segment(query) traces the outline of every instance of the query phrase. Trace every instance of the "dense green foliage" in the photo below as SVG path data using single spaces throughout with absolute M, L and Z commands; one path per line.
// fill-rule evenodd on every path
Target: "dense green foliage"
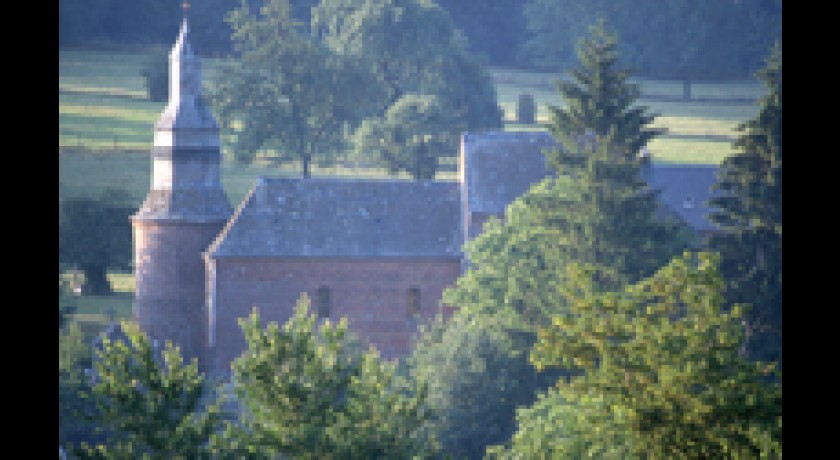
M 524 7 L 530 34 L 524 49 L 527 61 L 540 66 L 555 69 L 565 69 L 574 65 L 574 44 L 585 32 L 587 26 L 602 17 L 616 30 L 622 42 L 621 51 L 626 64 L 632 67 L 637 74 L 645 77 L 692 79 L 747 77 L 761 66 L 762 58 L 773 42 L 781 37 L 781 0 L 720 0 L 708 1 L 680 0 L 659 1 L 619 0 L 532 0 Z
M 90 365 L 90 351 L 77 328 L 60 332 L 59 443 L 93 442 L 79 453 L 104 457 L 136 455 L 232 458 L 379 458 L 434 457 L 442 453 L 479 459 L 488 445 L 499 458 L 697 458 L 781 456 L 781 375 L 765 362 L 747 361 L 744 349 L 760 359 L 781 359 L 781 52 L 777 49 L 760 75 L 770 92 L 736 144 L 743 153 L 723 163 L 717 219 L 727 232 L 711 241 L 722 261 L 702 252 L 672 259 L 689 241 L 678 224 L 656 217 L 657 195 L 642 182 L 636 153 L 654 137 L 653 117 L 635 103 L 639 93 L 620 61 L 652 74 L 672 76 L 713 76 L 702 59 L 714 57 L 718 72 L 737 76 L 752 65 L 755 47 L 775 28 L 776 2 L 671 2 L 657 7 L 644 2 L 534 1 L 527 8 L 536 46 L 559 53 L 544 64 L 563 68 L 574 59 L 570 44 L 600 14 L 619 30 L 620 42 L 600 22 L 578 46 L 579 67 L 557 87 L 565 105 L 550 108 L 550 128 L 563 147 L 546 154 L 559 175 L 537 184 L 508 207 L 504 222 L 490 220 L 484 233 L 466 246 L 471 265 L 443 301 L 458 308 L 449 322 L 434 324 L 421 335 L 404 373 L 352 339 L 345 322 L 320 324 L 303 299 L 289 323 L 263 327 L 256 312 L 241 323 L 249 347 L 233 364 L 234 411 L 221 432 L 217 407 L 196 367 L 184 365 L 175 349 L 156 356 L 143 336 L 129 327 L 129 343 L 106 343 L 96 365 L 97 383 L 91 388 L 82 370 Z M 276 162 L 297 161 L 327 164 L 344 146 L 349 126 L 360 150 L 374 153 L 394 171 L 407 170 L 417 179 L 433 178 L 439 156 L 454 152 L 450 145 L 461 131 L 493 124 L 498 113 L 492 83 L 466 49 L 511 57 L 512 44 L 497 46 L 516 21 L 517 2 L 440 2 L 453 16 L 423 0 L 324 0 L 313 16 L 310 37 L 306 10 L 315 0 L 269 2 L 263 11 L 246 2 L 228 16 L 240 54 L 230 67 L 219 68 L 215 98 L 227 140 L 243 163 L 262 155 Z M 84 267 L 82 256 L 103 260 L 101 245 L 123 257 L 131 252 L 112 235 L 129 236 L 128 219 L 97 210 L 103 199 L 63 201 L 60 214 L 60 259 Z M 89 17 L 110 17 L 107 0 L 76 2 L 59 32 L 81 34 L 79 6 L 100 5 Z M 174 32 L 126 30 L 125 39 L 144 43 L 157 33 L 174 37 L 177 21 L 160 23 Z M 230 0 L 197 3 L 190 24 L 200 37 L 199 6 L 233 9 Z M 478 26 L 484 21 L 500 20 L 494 34 Z M 104 279 L 104 269 L 91 268 L 87 280 Z M 131 259 L 108 259 L 104 266 L 121 266 Z M 91 421 L 105 430 L 94 440 Z M 452 25 L 465 24 L 467 42 Z M 709 19 L 719 29 L 692 23 Z M 72 8 L 62 0 L 60 14 Z
M 782 53 L 780 43 L 773 50 L 759 76 L 768 88 L 768 95 L 762 99 L 759 116 L 739 126 L 743 133 L 735 143 L 738 152 L 723 161 L 719 174 L 717 187 L 723 196 L 711 201 L 716 210 L 710 218 L 721 226 L 723 232 L 712 239 L 709 245 L 722 254 L 722 271 L 727 282 L 727 299 L 733 303 L 747 303 L 753 306 L 749 315 L 750 351 L 753 356 L 781 362 L 782 357 Z
M 60 200 L 59 217 L 59 260 L 64 263 L 75 265 L 85 273 L 84 292 L 95 295 L 111 293 L 111 288 L 106 276 L 108 268 L 124 268 L 130 265 L 132 254 L 132 236 L 129 217 L 136 209 L 129 205 L 130 200 L 127 194 L 118 190 L 108 189 L 95 198 L 85 197 L 73 197 Z
M 642 180 L 636 156 L 624 154 L 631 148 L 637 148 L 642 123 L 622 110 L 609 111 L 587 119 L 576 107 L 624 106 L 628 91 L 608 64 L 614 56 L 611 47 L 598 46 L 604 31 L 595 30 L 588 48 L 594 50 L 590 58 L 604 72 L 596 78 L 584 82 L 569 99 L 570 115 L 556 108 L 553 124 L 557 133 L 588 129 L 599 132 L 591 137 L 597 142 L 585 144 L 568 143 L 568 148 L 579 160 L 572 169 L 556 152 L 547 152 L 561 173 L 537 183 L 507 207 L 504 222 L 492 219 L 485 224 L 483 232 L 463 247 L 472 265 L 443 296 L 443 303 L 457 307 L 450 324 L 493 324 L 503 345 L 497 352 L 508 359 L 527 354 L 537 329 L 550 325 L 551 319 L 568 307 L 564 290 L 569 281 L 567 267 L 574 263 L 596 264 L 602 267 L 599 289 L 615 288 L 648 276 L 682 250 L 687 243 L 680 226 L 657 216 L 657 196 Z M 491 370 L 485 376 L 492 391 L 475 391 L 476 404 L 492 407 L 502 401 L 522 403 L 526 391 L 532 399 L 544 387 L 539 384 L 539 374 L 521 374 L 537 376 L 528 384 L 509 386 L 490 377 Z M 473 429 L 479 439 L 490 440 L 502 423 L 484 425 L 477 417 L 458 430 Z M 450 343 L 469 340 L 469 329 L 454 327 L 444 335 Z M 457 351 L 466 362 L 482 362 L 482 356 L 467 349 Z M 468 379 L 464 369 L 453 371 L 463 380 Z M 611 82 L 606 90 L 597 82 Z M 438 359 L 437 366 L 444 366 L 446 359 Z
M 438 0 L 437 4 L 451 16 L 454 27 L 461 30 L 466 40 L 466 49 L 486 63 L 499 66 L 528 65 L 552 68 L 565 68 L 573 65 L 575 42 L 599 16 L 605 17 L 623 39 L 622 51 L 628 63 L 642 75 L 659 78 L 719 78 L 746 77 L 759 68 L 766 49 L 781 36 L 781 0 L 719 0 L 699 2 L 690 0 L 649 1 L 629 0 Z M 169 43 L 176 34 L 180 17 L 179 2 L 98 0 L 60 0 L 59 5 L 59 45 L 111 44 L 127 46 Z M 193 2 L 190 13 L 197 50 L 204 55 L 228 53 L 232 50 L 229 25 L 224 20 L 226 14 L 240 4 L 239 0 L 204 0 Z M 341 4 L 343 0 L 291 0 L 291 15 L 308 29 L 312 9 L 320 4 Z
M 169 85 L 169 50 L 161 46 L 153 48 L 144 62 L 141 72 L 143 77 L 148 99 L 155 102 L 164 102 L 168 101 Z
M 555 169 L 569 175 L 574 175 L 587 164 L 587 158 L 591 156 L 605 144 L 611 144 L 609 153 L 619 162 L 632 162 L 644 146 L 659 133 L 650 127 L 656 115 L 649 114 L 646 107 L 636 104 L 640 94 L 638 86 L 628 81 L 631 75 L 629 70 L 619 67 L 618 37 L 608 31 L 604 22 L 600 21 L 589 29 L 589 35 L 579 43 L 577 51 L 579 64 L 569 72 L 573 79 L 557 81 L 557 88 L 565 104 L 561 107 L 549 105 L 550 121 L 548 127 L 550 131 L 560 142 L 560 147 L 548 153 L 548 160 Z
M 782 457 L 782 387 L 780 381 L 768 377 L 775 373 L 773 364 L 752 361 L 743 356 L 744 336 L 742 307 L 727 308 L 723 298 L 723 282 L 713 253 L 687 253 L 671 261 L 652 276 L 614 292 L 601 292 L 597 281 L 599 269 L 586 265 L 570 265 L 565 291 L 569 308 L 553 317 L 552 326 L 540 329 L 531 359 L 538 368 L 555 366 L 577 370 L 569 380 L 559 380 L 556 387 L 541 397 L 537 404 L 518 413 L 519 428 L 507 450 L 495 449 L 501 458 L 517 458 L 548 455 L 552 458 L 755 458 Z
M 378 90 L 368 82 L 367 76 L 350 61 L 337 56 L 301 30 L 291 14 L 289 0 L 266 0 L 255 13 L 247 0 L 229 14 L 228 20 L 234 31 L 232 37 L 240 56 L 217 70 L 215 89 L 211 98 L 222 128 L 222 135 L 235 159 L 250 164 L 260 152 L 275 164 L 300 161 L 304 178 L 310 177 L 310 165 L 314 161 L 327 165 L 344 147 L 343 127 L 346 122 L 356 122 L 371 104 L 371 95 Z
M 486 64 L 505 66 L 511 66 L 520 62 L 520 48 L 526 37 L 527 32 L 523 4 L 523 0 L 437 0 L 436 3 L 449 12 L 455 26 L 463 32 L 467 39 L 467 48 Z
M 247 343 L 247 350 L 232 363 L 233 389 L 241 408 L 237 423 L 229 424 L 221 438 L 220 449 L 224 457 L 241 458 L 397 458 L 428 457 L 436 452 L 436 444 L 426 428 L 429 414 L 425 404 L 425 390 L 422 382 L 398 375 L 394 364 L 383 361 L 375 350 L 365 351 L 348 333 L 346 319 L 332 325 L 328 320 L 319 325 L 315 315 L 309 313 L 309 298 L 304 296 L 299 302 L 292 317 L 281 328 L 275 322 L 263 327 L 256 311 L 240 321 Z
M 71 323 L 59 328 L 59 377 L 58 394 L 59 398 L 58 411 L 58 444 L 68 450 L 84 441 L 92 441 L 93 426 L 85 419 L 85 415 L 90 414 L 94 407 L 82 395 L 89 391 L 90 385 L 84 370 L 91 368 L 92 349 L 86 341 L 81 329 L 77 323 Z
M 415 180 L 433 179 L 438 169 L 440 156 L 455 140 L 451 128 L 455 122 L 448 111 L 443 108 L 438 97 L 425 95 L 405 94 L 389 107 L 383 116 L 365 119 L 353 135 L 358 156 L 369 155 L 383 162 L 393 175 L 402 170 L 409 172 Z
M 155 349 L 148 338 L 134 323 L 123 321 L 120 325 L 126 337 L 112 340 L 103 335 L 93 365 L 93 383 L 88 396 L 95 408 L 90 417 L 101 439 L 93 443 L 82 442 L 77 453 L 84 458 L 209 458 L 207 439 L 220 427 L 220 409 L 213 403 L 205 403 L 207 394 L 204 376 L 199 372 L 196 360 L 189 364 L 183 362 L 179 349 L 167 342 L 162 350 Z
M 642 179 L 636 153 L 652 135 L 644 126 L 653 119 L 633 104 L 633 91 L 625 81 L 626 75 L 612 67 L 615 57 L 614 45 L 602 27 L 593 27 L 591 37 L 581 45 L 581 67 L 574 72 L 580 83 L 559 85 L 567 101 L 567 108 L 552 107 L 550 130 L 561 141 L 561 147 L 546 151 L 548 162 L 558 170 L 558 177 L 544 179 L 509 205 L 503 223 L 489 221 L 480 235 L 464 247 L 473 266 L 458 281 L 455 289 L 445 293 L 445 302 L 476 313 L 483 311 L 494 314 L 504 311 L 525 318 L 530 325 L 542 324 L 560 305 L 555 296 L 565 272 L 563 266 L 574 261 L 610 267 L 611 275 L 603 280 L 606 286 L 635 281 L 652 273 L 684 248 L 688 241 L 683 227 L 668 219 L 659 217 L 657 195 Z
M 436 321 L 422 332 L 407 363 L 414 377 L 429 383 L 428 403 L 434 414 L 434 428 L 441 445 L 442 451 L 457 458 L 482 458 L 486 446 L 505 442 L 515 430 L 515 411 L 518 406 L 531 404 L 537 390 L 546 388 L 553 380 L 548 373 L 539 374 L 529 362 L 527 353 L 520 351 L 529 349 L 533 342 L 533 335 L 512 333 L 490 318 L 475 318 L 455 317 L 448 321 Z
M 371 137 L 379 134 L 383 147 L 375 149 L 379 159 L 392 171 L 407 170 L 416 178 L 434 177 L 435 157 L 456 155 L 460 133 L 467 130 L 501 127 L 501 114 L 496 98 L 495 89 L 489 75 L 465 50 L 462 38 L 446 12 L 429 0 L 334 0 L 321 2 L 313 11 L 311 31 L 336 53 L 357 60 L 374 76 L 376 86 L 384 90 L 383 97 L 375 101 L 375 110 L 367 114 L 363 130 L 356 138 L 358 152 L 374 147 L 376 140 Z M 395 131 L 393 121 L 416 113 L 407 137 Z M 421 135 L 419 131 L 436 132 L 432 143 L 424 142 L 420 150 L 412 138 Z M 420 103 L 416 99 L 434 98 L 434 103 Z M 394 156 L 401 146 L 407 149 L 406 153 Z M 428 167 L 416 168 L 425 162 Z

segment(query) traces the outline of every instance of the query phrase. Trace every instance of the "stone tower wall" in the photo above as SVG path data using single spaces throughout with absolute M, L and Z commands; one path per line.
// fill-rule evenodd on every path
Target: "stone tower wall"
M 133 220 L 136 297 L 133 314 L 141 329 L 162 348 L 167 339 L 180 347 L 186 362 L 198 357 L 202 369 L 205 364 L 207 325 L 205 302 L 205 267 L 201 254 L 221 230 L 224 221 L 198 223 L 193 222 L 158 220 Z

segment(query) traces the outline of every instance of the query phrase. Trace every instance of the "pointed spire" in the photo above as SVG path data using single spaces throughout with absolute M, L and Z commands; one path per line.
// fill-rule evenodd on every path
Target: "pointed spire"
M 183 19 L 178 37 L 170 53 L 169 60 L 169 101 L 156 125 L 156 129 L 170 130 L 176 128 L 187 128 L 218 129 L 217 124 L 202 96 L 200 59 L 196 54 L 190 41 L 189 33 L 188 14 L 190 7 L 189 1 L 184 1 L 181 5 L 183 12 Z

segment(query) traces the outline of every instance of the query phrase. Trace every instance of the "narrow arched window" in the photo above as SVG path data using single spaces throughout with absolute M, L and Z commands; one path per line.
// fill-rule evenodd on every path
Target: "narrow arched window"
M 407 290 L 406 315 L 408 319 L 417 319 L 420 314 L 420 289 L 417 287 L 412 287 Z
M 318 288 L 316 296 L 317 313 L 319 318 L 329 318 L 331 313 L 331 293 L 329 288 L 325 286 L 322 286 Z

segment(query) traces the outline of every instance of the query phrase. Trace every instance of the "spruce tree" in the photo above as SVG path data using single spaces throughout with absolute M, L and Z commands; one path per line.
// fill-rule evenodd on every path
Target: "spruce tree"
M 634 105 L 637 89 L 626 82 L 629 73 L 614 68 L 617 56 L 615 49 L 616 39 L 607 33 L 603 21 L 591 27 L 591 35 L 580 43 L 581 66 L 573 72 L 579 80 L 579 85 L 559 84 L 559 89 L 567 103 L 567 108 L 552 108 L 551 132 L 560 140 L 560 147 L 545 153 L 559 174 L 534 186 L 507 207 L 504 224 L 492 222 L 485 226 L 485 231 L 465 248 L 474 268 L 461 277 L 446 299 L 447 303 L 481 310 L 507 308 L 522 315 L 525 323 L 533 325 L 546 321 L 563 303 L 554 295 L 561 289 L 565 265 L 571 262 L 582 262 L 604 267 L 603 288 L 614 288 L 650 275 L 688 245 L 688 235 L 685 225 L 660 214 L 658 192 L 647 185 L 641 175 L 642 162 L 636 154 L 656 132 L 644 127 L 655 118 L 646 113 L 646 108 Z
M 727 283 L 727 300 L 731 303 L 746 303 L 751 305 L 748 321 L 749 350 L 752 357 L 781 362 L 782 327 L 782 53 L 780 43 L 771 51 L 764 68 L 757 73 L 769 92 L 763 97 L 758 115 L 739 126 L 742 133 L 734 144 L 739 151 L 722 162 L 716 187 L 723 195 L 711 201 L 712 208 L 717 208 L 710 218 L 724 230 L 710 240 L 710 245 L 722 255 L 722 271 Z
M 601 23 L 582 45 L 584 61 L 578 75 L 586 75 L 590 66 L 598 67 L 598 75 L 568 94 L 569 111 L 554 109 L 553 131 L 565 146 L 548 154 L 559 173 L 536 184 L 506 208 L 504 220 L 491 219 L 485 224 L 483 232 L 464 246 L 471 266 L 444 295 L 443 304 L 458 306 L 449 324 L 490 324 L 502 331 L 508 355 L 527 354 L 539 328 L 550 326 L 552 320 L 568 308 L 570 281 L 567 268 L 572 263 L 594 264 L 600 268 L 597 290 L 615 290 L 649 276 L 687 246 L 680 223 L 659 218 L 657 193 L 641 179 L 639 162 L 635 154 L 652 134 L 643 128 L 651 117 L 639 108 L 631 107 L 633 90 L 625 87 L 626 74 L 611 69 L 616 55 L 612 48 L 598 45 L 606 36 Z M 499 386 L 478 394 L 484 399 L 475 403 L 501 406 L 497 401 L 523 401 L 521 394 L 528 389 L 533 396 L 546 388 L 544 373 L 511 386 Z M 476 427 L 474 435 L 490 439 L 487 415 L 462 419 L 465 426 Z M 421 341 L 415 356 L 436 351 L 426 341 Z M 593 133 L 588 144 L 578 143 L 574 135 L 585 133 L 587 129 Z M 573 152 L 577 164 L 571 165 L 560 152 Z M 444 334 L 449 343 L 459 343 L 459 338 Z M 490 370 L 485 381 L 495 381 Z M 627 106 L 619 110 L 615 101 Z
M 162 350 L 157 350 L 135 322 L 123 321 L 119 324 L 125 336 L 112 339 L 104 335 L 101 346 L 97 348 L 92 385 L 83 395 L 94 407 L 88 416 L 97 436 L 94 443 L 83 441 L 73 453 L 82 458 L 189 458 L 194 459 L 211 458 L 207 443 L 213 433 L 220 428 L 220 406 L 206 384 L 205 376 L 198 369 L 197 359 L 185 364 L 179 349 L 167 341 Z
M 557 88 L 566 107 L 549 106 L 550 119 L 549 130 L 560 142 L 560 147 L 549 153 L 548 160 L 557 171 L 571 173 L 584 166 L 586 153 L 594 149 L 595 140 L 607 139 L 614 144 L 613 155 L 632 158 L 654 137 L 662 132 L 649 127 L 656 116 L 647 112 L 647 107 L 636 104 L 640 94 L 639 86 L 629 83 L 630 70 L 618 67 L 619 55 L 617 49 L 619 39 L 608 31 L 604 20 L 601 19 L 589 28 L 590 35 L 579 42 L 577 49 L 579 66 L 571 70 L 572 81 L 557 81 Z

